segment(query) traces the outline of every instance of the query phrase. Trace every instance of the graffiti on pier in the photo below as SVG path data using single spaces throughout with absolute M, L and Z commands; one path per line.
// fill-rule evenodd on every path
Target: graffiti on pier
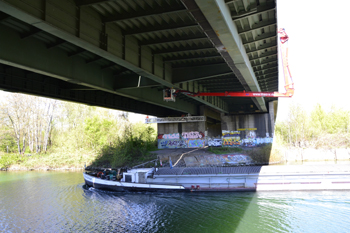
M 241 141 L 240 132 L 238 131 L 231 131 L 223 130 L 222 133 L 222 146 L 225 147 L 234 147 L 239 146 L 241 145 Z
M 193 131 L 189 132 L 183 132 L 181 135 L 183 140 L 184 139 L 199 139 L 204 138 L 204 134 L 201 132 L 196 131 Z M 174 133 L 170 134 L 158 134 L 158 139 L 180 139 L 180 134 L 178 133 Z
M 240 131 L 228 131 L 226 130 L 222 131 L 222 146 L 225 147 L 235 147 L 239 146 L 252 147 L 258 146 L 263 144 L 272 143 L 274 138 L 270 137 L 269 138 L 269 133 L 266 133 L 266 137 L 257 137 L 256 132 L 255 133 L 256 128 L 246 128 L 242 129 L 237 129 Z M 241 136 L 241 132 L 243 131 L 245 132 L 245 136 L 243 139 Z
M 204 138 L 204 134 L 201 132 L 195 131 L 191 131 L 193 132 L 183 132 L 182 134 L 182 138 L 191 139 L 197 139 Z
M 233 131 L 223 130 L 222 133 L 222 137 L 225 138 L 240 137 L 240 132 L 238 131 Z
M 160 134 L 158 135 L 158 139 L 179 139 L 179 133 L 175 133 L 171 134 Z
M 172 149 L 181 148 L 199 148 L 204 147 L 205 143 L 205 140 L 199 139 L 158 139 L 158 147 L 159 149 L 174 148 Z
M 208 146 L 221 147 L 222 145 L 222 139 L 216 139 L 208 138 Z
M 222 145 L 222 146 L 226 147 L 230 147 L 239 146 L 241 145 L 241 141 L 239 139 L 235 138 L 223 138 Z
M 159 140 L 158 141 L 158 147 L 159 149 L 170 148 L 187 148 L 187 145 L 186 140 L 178 139 L 161 139 Z
M 189 139 L 188 142 L 188 148 L 200 148 L 204 147 L 205 143 L 205 140 L 193 139 Z
M 205 137 L 203 133 L 198 131 L 184 132 L 181 134 L 177 133 L 165 134 L 158 134 L 158 149 L 171 148 L 201 148 L 207 145 L 213 147 L 249 147 L 253 147 L 274 142 L 273 141 L 273 134 L 271 138 L 268 132 L 264 137 L 258 137 L 256 132 L 256 128 L 242 128 L 237 131 L 233 131 L 223 130 L 221 138 L 215 138 Z
M 253 131 L 247 131 L 247 134 L 245 139 L 242 139 L 242 145 L 245 146 L 252 147 L 256 146 L 256 133 Z

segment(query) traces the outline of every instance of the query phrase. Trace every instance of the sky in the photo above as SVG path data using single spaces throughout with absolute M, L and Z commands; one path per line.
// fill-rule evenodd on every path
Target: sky
M 349 96 L 350 92 L 350 76 L 348 70 L 350 66 L 350 47 L 346 44 L 350 34 L 348 29 L 350 22 L 350 14 L 348 11 L 350 5 L 350 1 L 344 0 L 333 1 L 319 0 L 277 0 L 277 12 L 278 28 L 284 27 L 289 36 L 289 40 L 288 44 L 289 52 L 288 60 L 294 83 L 295 93 L 292 98 L 279 98 L 277 120 L 284 120 L 288 118 L 288 111 L 290 104 L 299 104 L 307 110 L 311 110 L 319 102 L 324 109 L 328 110 L 333 105 L 339 108 L 350 110 Z M 279 65 L 279 91 L 284 93 L 284 79 L 282 67 L 282 63 L 280 60 Z M 134 121 L 144 121 L 145 116 L 137 114 L 130 114 L 129 117 Z
M 295 93 L 294 97 L 287 99 L 279 98 L 278 113 L 277 120 L 286 120 L 290 104 L 297 104 L 302 106 L 306 110 L 311 110 L 319 102 L 324 109 L 329 110 L 332 105 L 339 108 L 350 110 L 349 96 L 350 92 L 350 79 L 348 69 L 350 65 L 350 49 L 347 43 L 350 33 L 348 29 L 350 24 L 350 14 L 348 11 L 350 5 L 350 1 L 341 0 L 337 1 L 313 0 L 277 0 L 277 10 L 278 28 L 283 27 L 290 38 L 288 43 L 289 53 L 288 59 L 291 72 L 294 81 Z M 279 62 L 279 81 L 280 87 L 279 91 L 283 92 L 284 79 L 282 67 L 282 62 Z

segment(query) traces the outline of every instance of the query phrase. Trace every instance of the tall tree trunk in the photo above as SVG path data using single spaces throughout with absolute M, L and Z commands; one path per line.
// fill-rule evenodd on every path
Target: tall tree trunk
M 22 154 L 24 154 L 26 149 L 26 134 L 24 134 L 22 139 L 23 143 L 22 148 Z
M 17 136 L 16 139 L 16 140 L 18 151 L 18 153 L 21 154 L 20 140 Z
M 39 138 L 38 133 L 38 128 L 36 128 L 35 133 L 35 137 L 36 149 L 36 153 L 39 153 L 40 152 L 39 147 L 39 140 L 38 136 Z
M 45 134 L 44 143 L 44 148 L 43 148 L 46 153 L 50 137 L 52 126 L 52 124 L 54 112 L 56 105 L 56 101 L 55 101 L 51 104 L 49 104 L 48 109 L 48 118 L 46 130 Z M 50 106 L 52 106 L 51 112 L 50 110 Z
M 52 115 L 51 116 L 48 123 L 45 134 L 44 141 L 43 149 L 46 153 L 47 149 L 47 148 L 49 136 L 51 129 Z
M 20 131 L 19 131 L 17 126 L 16 125 L 11 116 L 8 111 L 7 114 L 10 120 L 15 134 L 16 140 L 18 151 L 18 153 L 21 153 L 20 138 Z
M 30 133 L 27 135 L 31 135 L 30 136 L 28 140 L 30 145 L 29 144 L 30 148 L 30 149 L 33 153 L 34 151 L 34 135 L 33 128 Z

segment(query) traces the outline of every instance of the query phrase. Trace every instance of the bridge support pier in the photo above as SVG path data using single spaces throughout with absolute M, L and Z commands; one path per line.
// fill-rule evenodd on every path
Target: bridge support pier
M 158 118 L 158 149 L 173 148 L 195 148 L 207 146 L 241 147 L 253 147 L 269 143 L 272 143 L 274 134 L 274 127 L 277 109 L 277 101 L 273 101 L 269 103 L 269 112 L 265 113 L 251 114 L 222 114 L 202 105 L 200 109 L 201 116 L 192 116 L 173 118 Z

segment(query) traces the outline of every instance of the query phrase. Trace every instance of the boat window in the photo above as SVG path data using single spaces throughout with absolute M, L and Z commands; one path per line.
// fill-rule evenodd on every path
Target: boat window
M 132 182 L 132 176 L 130 175 L 125 175 L 125 182 Z

